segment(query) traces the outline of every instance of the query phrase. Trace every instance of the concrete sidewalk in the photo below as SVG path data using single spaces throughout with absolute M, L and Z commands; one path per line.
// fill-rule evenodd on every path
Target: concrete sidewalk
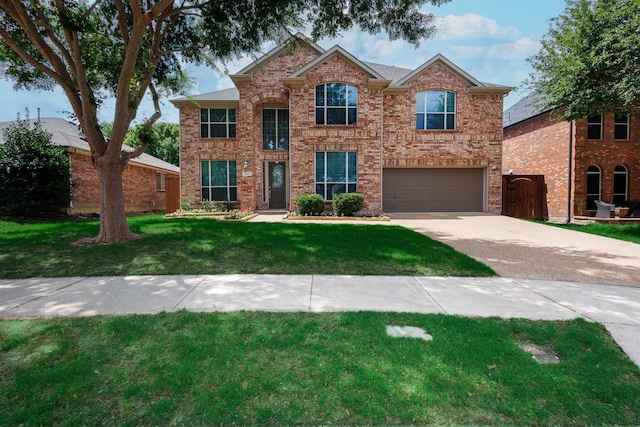
M 302 275 L 206 275 L 202 276 L 157 276 L 89 277 L 14 280 L 0 280 L 0 317 L 83 316 L 110 314 L 154 313 L 184 309 L 205 312 L 242 310 L 279 311 L 358 311 L 362 310 L 450 314 L 468 316 L 562 320 L 580 317 L 603 324 L 623 350 L 640 366 L 640 288 L 557 281 L 505 278 L 409 277 Z

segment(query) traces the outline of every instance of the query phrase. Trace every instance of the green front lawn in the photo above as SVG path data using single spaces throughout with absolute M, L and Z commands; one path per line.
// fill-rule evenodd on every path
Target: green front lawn
M 490 268 L 445 245 L 413 231 L 397 226 L 362 224 L 238 223 L 219 221 L 209 218 L 167 218 L 160 216 L 138 216 L 129 218 L 130 228 L 142 237 L 125 243 L 87 246 L 75 244 L 79 240 L 97 235 L 99 227 L 98 221 L 0 221 L 0 279 L 42 277 L 134 275 L 225 274 L 251 273 L 262 274 L 428 275 L 447 276 L 496 276 Z
M 607 224 L 594 222 L 586 225 L 571 224 L 565 225 L 555 224 L 549 223 L 549 224 L 563 228 L 603 236 L 634 243 L 640 244 L 640 224 L 634 224 L 630 225 L 624 224 Z
M 181 312 L 170 314 L 0 321 L 0 425 L 111 425 L 134 426 L 182 425 L 518 425 L 640 425 L 640 371 L 620 350 L 602 326 L 581 320 L 561 322 L 541 322 L 398 313 L 243 313 L 209 314 Z M 430 342 L 413 338 L 392 338 L 386 335 L 386 325 L 420 326 L 435 338 Z M 517 344 L 531 343 L 552 350 L 560 359 L 559 365 L 540 365 Z

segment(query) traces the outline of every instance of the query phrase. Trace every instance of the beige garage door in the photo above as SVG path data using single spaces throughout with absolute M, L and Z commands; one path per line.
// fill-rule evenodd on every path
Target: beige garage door
M 383 212 L 478 212 L 483 211 L 484 190 L 484 169 L 384 169 L 383 176 Z

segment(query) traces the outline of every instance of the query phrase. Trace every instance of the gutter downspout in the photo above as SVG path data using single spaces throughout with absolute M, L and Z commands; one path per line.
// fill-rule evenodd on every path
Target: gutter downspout
M 569 224 L 571 221 L 571 210 L 572 178 L 572 169 L 573 163 L 572 159 L 573 147 L 573 120 L 570 120 L 569 133 L 569 143 L 568 166 L 568 179 L 567 202 L 567 218 L 565 224 Z
M 383 181 L 384 159 L 384 98 L 385 94 L 384 90 L 380 90 L 381 99 L 380 110 L 381 117 L 380 120 L 380 141 L 379 145 L 380 155 L 380 171 L 379 175 L 380 183 L 380 191 L 379 195 L 380 205 L 380 212 L 383 213 Z

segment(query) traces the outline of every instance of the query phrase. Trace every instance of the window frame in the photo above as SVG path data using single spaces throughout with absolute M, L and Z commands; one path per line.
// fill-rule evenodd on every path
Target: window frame
M 587 140 L 602 140 L 603 136 L 603 115 L 599 114 L 598 116 L 594 115 L 587 118 Z M 598 136 L 597 138 L 591 136 L 591 129 L 596 127 L 599 129 Z M 597 122 L 595 121 L 596 117 L 599 118 Z
M 262 149 L 270 151 L 288 151 L 290 144 L 290 112 L 289 108 L 263 108 L 262 115 Z M 267 111 L 275 111 L 275 143 L 274 148 L 267 148 L 265 138 L 266 134 L 265 129 L 266 122 L 265 115 Z M 286 110 L 286 148 L 280 148 L 281 144 L 280 132 L 282 131 L 280 115 Z
M 614 140 L 630 140 L 630 116 L 625 114 L 626 115 L 618 114 L 614 114 Z M 623 127 L 624 131 L 624 137 L 618 137 L 618 129 Z M 624 122 L 619 121 L 620 118 L 624 118 Z
M 327 82 L 315 86 L 314 91 L 314 114 L 315 116 L 314 123 L 319 126 L 358 126 L 358 99 L 359 91 L 357 86 L 343 82 Z M 345 88 L 344 105 L 331 105 L 338 101 L 342 99 L 330 96 L 329 86 L 333 85 L 344 85 Z M 334 122 L 329 123 L 330 110 L 337 113 L 344 112 L 344 122 Z M 322 88 L 320 93 L 318 88 Z M 318 97 L 321 92 L 322 97 Z
M 166 174 L 158 172 L 156 172 L 156 190 L 161 191 L 166 191 Z
M 629 177 L 629 170 L 625 165 L 619 164 L 614 168 L 613 177 L 613 203 L 617 206 L 621 207 L 626 205 L 626 200 L 628 199 Z M 616 176 L 621 176 L 624 175 L 624 192 L 616 191 L 618 190 Z
M 315 193 L 321 195 L 325 201 L 332 201 L 333 194 L 344 193 L 353 193 L 358 191 L 358 164 L 356 151 L 316 151 L 315 156 L 314 177 Z M 345 158 L 345 170 L 344 168 L 345 177 L 344 181 L 333 180 L 329 181 L 328 176 L 329 161 L 328 160 L 329 154 L 339 154 L 344 152 Z M 319 155 L 322 155 L 322 180 L 318 180 L 319 174 Z M 329 191 L 330 186 L 344 186 L 344 191 Z M 350 159 L 354 162 L 355 171 L 350 170 Z
M 456 92 L 443 89 L 431 89 L 422 91 L 416 93 L 415 113 L 416 119 L 415 130 L 441 131 L 445 130 L 450 131 L 457 130 L 457 96 Z M 430 94 L 434 97 L 436 93 L 443 93 L 444 97 L 444 102 L 442 106 L 442 111 L 430 110 L 430 106 L 433 102 Z M 430 127 L 430 115 L 432 121 L 437 116 L 442 116 L 442 127 Z M 451 101 L 450 96 L 453 101 L 453 106 L 450 106 Z M 451 126 L 448 120 L 451 119 Z
M 237 162 L 234 160 L 215 160 L 201 160 L 200 172 L 201 174 L 200 180 L 201 196 L 201 200 L 224 202 L 224 201 L 237 202 L 238 197 L 237 170 Z M 226 161 L 226 170 L 225 185 L 213 185 L 212 166 L 213 163 L 221 163 Z M 226 200 L 217 200 L 213 198 L 214 192 L 214 188 L 218 190 L 224 188 L 226 195 Z M 205 185 L 204 175 L 203 172 L 205 162 L 207 165 L 207 179 L 208 185 Z M 233 165 L 234 174 L 231 170 L 231 165 Z M 207 194 L 205 197 L 205 189 Z
M 600 167 L 596 165 L 589 165 L 587 169 L 586 178 L 585 192 L 586 200 L 586 210 L 597 210 L 594 200 L 601 200 L 602 188 L 602 171 Z M 598 190 L 597 194 L 589 191 L 589 175 L 593 176 L 597 175 L 598 179 Z
M 200 138 L 207 139 L 232 139 L 237 138 L 237 112 L 236 108 L 228 107 L 222 107 L 218 108 L 200 108 Z M 225 119 L 222 121 L 212 121 L 212 110 L 225 110 Z M 212 126 L 224 126 L 225 128 L 225 136 L 212 136 L 214 127 Z M 206 110 L 206 120 L 202 120 L 205 118 L 204 113 Z M 204 131 L 206 128 L 206 135 Z

